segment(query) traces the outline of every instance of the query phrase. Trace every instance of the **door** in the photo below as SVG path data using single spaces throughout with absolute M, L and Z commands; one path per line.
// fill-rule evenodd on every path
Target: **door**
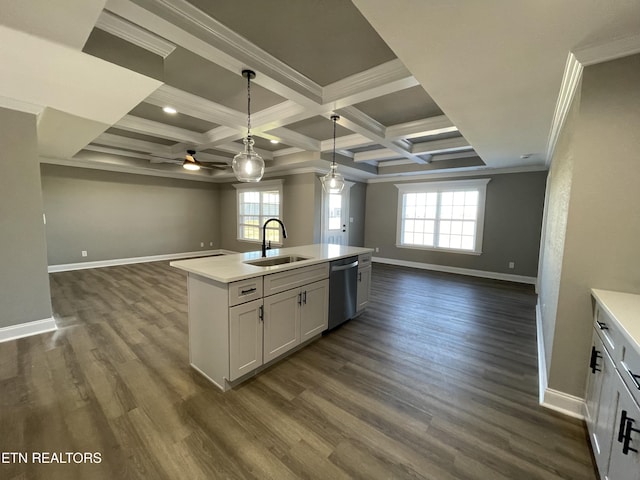
M 302 293 L 301 289 L 293 289 L 264 298 L 264 362 L 266 363 L 278 357 L 300 343 L 299 310 L 302 303 Z
M 329 194 L 323 192 L 322 243 L 329 243 L 343 245 L 348 245 L 349 241 L 348 233 L 349 221 L 349 194 L 352 183 L 345 182 L 345 187 L 341 193 L 333 193 Z
M 229 308 L 229 342 L 230 380 L 235 380 L 259 367 L 263 362 L 263 335 L 262 312 L 262 298 L 248 303 Z
M 594 456 L 602 479 L 607 478 L 608 461 L 612 446 L 615 425 L 615 418 L 618 407 L 619 396 L 617 386 L 619 379 L 613 362 L 606 349 L 602 348 L 602 358 L 598 360 L 597 364 L 600 369 L 597 373 L 602 375 L 602 383 L 598 400 L 592 408 L 594 410 L 593 429 L 591 435 Z M 601 342 L 599 346 L 603 346 Z
M 328 328 L 328 300 L 329 280 L 323 280 L 302 287 L 302 304 L 300 321 L 301 327 L 301 343 L 319 334 Z

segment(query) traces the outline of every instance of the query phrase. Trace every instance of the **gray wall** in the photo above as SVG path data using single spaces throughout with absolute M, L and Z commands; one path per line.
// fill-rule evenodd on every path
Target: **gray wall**
M 538 300 L 542 321 L 542 330 L 543 344 L 549 348 L 544 347 L 546 374 L 548 379 L 555 329 L 555 320 L 557 310 L 563 259 L 573 171 L 574 155 L 572 144 L 574 132 L 579 113 L 580 95 L 579 90 L 575 96 L 563 128 L 557 142 L 553 159 L 547 180 L 547 191 L 545 199 L 545 208 L 539 262 L 539 270 L 537 290 L 539 295 Z
M 353 223 L 350 223 L 349 228 L 349 245 L 354 246 L 364 246 L 365 238 L 365 218 L 366 206 L 367 184 L 361 183 L 356 183 L 350 188 L 349 209 L 349 216 L 353 219 Z
M 631 57 L 588 67 L 584 69 L 579 114 L 574 126 L 569 148 L 573 161 L 561 274 L 558 290 L 557 312 L 555 318 L 546 316 L 542 319 L 545 329 L 553 325 L 554 335 L 551 345 L 545 343 L 545 349 L 551 349 L 548 384 L 550 388 L 583 398 L 592 326 L 590 287 L 640 293 L 640 254 L 638 248 L 640 233 L 640 165 L 638 158 L 640 145 L 640 54 Z M 544 288 L 556 273 L 552 270 L 543 269 L 541 284 Z M 566 156 L 557 155 L 553 162 L 567 162 Z M 555 204 L 556 200 L 548 206 L 550 211 L 562 207 Z M 545 257 L 548 248 L 545 241 Z
M 206 250 L 220 248 L 219 213 L 219 197 L 217 185 L 211 183 L 52 165 L 42 164 L 42 187 L 47 223 L 46 228 L 49 264 L 54 265 Z M 89 253 L 87 257 L 80 256 L 83 249 Z
M 4 327 L 48 318 L 52 315 L 47 267 L 45 233 L 42 214 L 43 210 L 37 149 L 36 117 L 33 115 L 0 108 L 0 181 L 0 266 L 0 327 Z
M 487 185 L 483 245 L 483 254 L 473 255 L 425 250 L 399 248 L 395 247 L 397 221 L 398 191 L 393 182 L 373 183 L 368 185 L 366 195 L 365 230 L 364 244 L 368 247 L 379 248 L 379 252 L 373 255 L 386 258 L 486 271 L 535 277 L 537 273 L 540 236 L 544 200 L 546 172 L 533 172 L 529 173 L 495 174 L 464 178 L 492 178 Z M 507 265 L 511 261 L 515 262 L 515 269 L 509 269 Z

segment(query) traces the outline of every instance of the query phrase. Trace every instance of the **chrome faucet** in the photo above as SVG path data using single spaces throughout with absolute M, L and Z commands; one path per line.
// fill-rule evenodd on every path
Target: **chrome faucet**
M 283 238 L 287 238 L 285 226 L 282 221 L 276 218 L 271 218 L 266 220 L 262 228 L 262 257 L 266 257 L 266 250 L 271 248 L 269 240 L 269 245 L 267 248 L 266 239 L 266 230 L 267 224 L 273 221 L 278 222 L 282 228 Z

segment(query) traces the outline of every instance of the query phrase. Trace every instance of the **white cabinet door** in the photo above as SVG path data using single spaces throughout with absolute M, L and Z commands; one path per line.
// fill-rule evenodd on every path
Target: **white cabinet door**
M 357 301 L 357 311 L 363 310 L 367 305 L 369 301 L 369 297 L 371 280 L 371 274 L 372 270 L 370 265 L 367 267 L 358 269 Z
M 262 299 L 229 308 L 229 350 L 230 380 L 234 380 L 252 371 L 263 364 L 263 342 Z
M 293 348 L 300 343 L 300 323 L 299 318 L 302 301 L 302 290 L 298 288 L 264 298 L 264 362 L 266 363 Z
M 617 378 L 617 385 L 616 394 L 618 401 L 617 415 L 613 421 L 615 426 L 608 472 L 608 480 L 640 480 L 640 408 L 635 402 L 622 380 L 614 373 Z
M 595 407 L 595 416 L 591 437 L 594 455 L 601 479 L 607 478 L 608 459 L 611 451 L 611 447 L 615 426 L 614 426 L 618 400 L 617 389 L 617 382 L 619 378 L 613 362 L 606 349 L 602 349 L 602 358 L 598 360 L 598 368 L 602 369 L 598 373 L 602 375 L 602 386 L 597 405 Z
M 329 280 L 322 281 L 313 283 L 302 287 L 302 302 L 300 319 L 301 331 L 301 343 L 317 335 L 328 328 L 328 300 Z

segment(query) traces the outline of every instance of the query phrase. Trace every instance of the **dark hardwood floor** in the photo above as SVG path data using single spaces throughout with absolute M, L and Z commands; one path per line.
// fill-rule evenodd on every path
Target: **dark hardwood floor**
M 25 463 L 0 464 L 0 479 L 213 479 L 217 478 L 326 479 L 595 479 L 584 423 L 538 407 L 534 305 L 535 296 L 530 286 L 380 265 L 373 265 L 372 300 L 368 311 L 228 393 L 221 393 L 188 366 L 186 277 L 160 261 L 153 263 L 51 274 L 51 290 L 59 331 L 0 344 L 0 452 L 100 452 L 100 464 L 43 464 Z

